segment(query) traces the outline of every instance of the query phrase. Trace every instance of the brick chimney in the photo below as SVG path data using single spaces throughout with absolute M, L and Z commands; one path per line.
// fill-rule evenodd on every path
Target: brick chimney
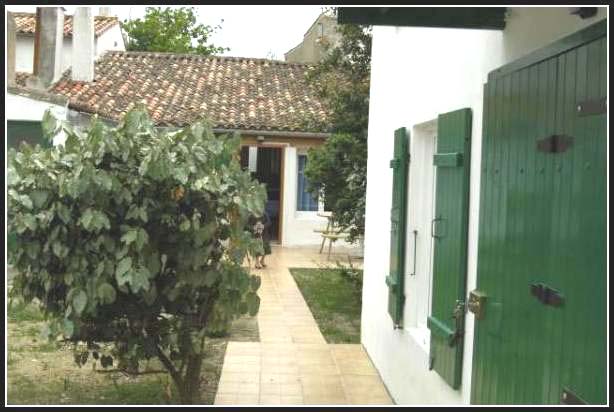
M 63 8 L 59 7 L 37 7 L 36 12 L 36 20 L 33 74 L 26 82 L 29 87 L 40 89 L 45 89 L 60 78 L 61 74 L 62 64 L 61 60 L 63 43 L 64 13 Z
M 16 27 L 15 22 L 13 16 L 11 12 L 7 12 L 7 80 L 8 86 L 15 86 L 15 81 L 16 77 L 15 73 L 16 69 L 16 56 L 15 52 L 16 44 Z
M 90 7 L 76 7 L 73 17 L 72 59 L 72 80 L 79 81 L 91 82 L 94 78 L 95 41 L 94 30 L 94 16 Z

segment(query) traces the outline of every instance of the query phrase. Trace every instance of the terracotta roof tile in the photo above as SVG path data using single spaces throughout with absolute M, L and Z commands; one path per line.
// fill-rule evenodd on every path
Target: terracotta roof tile
M 35 13 L 16 12 L 12 13 L 16 24 L 16 29 L 18 34 L 34 34 L 36 25 L 36 17 Z M 99 36 L 110 28 L 119 23 L 117 17 L 105 16 L 94 16 L 95 36 Z M 72 36 L 72 15 L 65 15 L 64 20 L 64 36 Z
M 304 79 L 309 65 L 261 59 L 140 52 L 107 51 L 96 63 L 94 81 L 90 83 L 71 81 L 69 70 L 49 91 L 69 97 L 69 108 L 95 114 L 117 121 L 132 103 L 144 101 L 154 121 L 160 126 L 179 126 L 191 123 L 201 117 L 208 117 L 216 128 L 265 130 L 324 132 L 327 117 L 326 111 L 314 91 Z M 305 120 L 314 126 L 306 126 Z

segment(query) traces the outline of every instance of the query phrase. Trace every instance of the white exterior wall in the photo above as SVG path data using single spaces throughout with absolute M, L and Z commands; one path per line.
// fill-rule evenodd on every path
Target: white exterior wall
M 372 67 L 370 105 L 368 171 L 361 340 L 396 403 L 401 404 L 469 404 L 474 320 L 470 313 L 466 318 L 462 387 L 454 391 L 433 371 L 428 370 L 429 331 L 422 326 L 427 320 L 418 318 L 417 313 L 429 313 L 431 308 L 417 307 L 431 300 L 417 294 L 425 289 L 417 277 L 405 276 L 404 329 L 394 330 L 387 309 L 388 290 L 384 280 L 389 270 L 392 173 L 388 165 L 393 153 L 393 134 L 395 129 L 406 126 L 412 135 L 411 142 L 410 183 L 410 196 L 428 196 L 432 192 L 431 182 L 420 183 L 411 178 L 412 165 L 432 163 L 432 157 L 420 160 L 418 153 L 427 153 L 429 148 L 417 146 L 413 138 L 426 131 L 438 114 L 467 107 L 473 110 L 472 134 L 467 291 L 474 289 L 476 284 L 482 120 L 483 87 L 489 71 L 606 17 L 606 10 L 600 9 L 597 17 L 585 20 L 570 15 L 567 8 L 511 8 L 505 31 L 405 27 L 401 28 L 376 26 L 373 30 Z M 412 210 L 412 204 L 408 204 L 406 275 L 413 270 L 413 229 L 422 227 L 424 233 L 425 223 L 411 220 L 424 219 L 428 212 Z M 424 263 L 418 260 L 420 270 L 424 270 Z
M 33 64 L 34 36 L 19 35 L 19 33 L 16 37 L 16 48 L 15 52 L 16 58 L 16 72 L 25 72 L 32 73 L 33 69 Z
M 125 51 L 125 46 L 121 31 L 119 24 L 117 24 L 110 28 L 106 31 L 96 38 L 95 47 L 95 54 L 96 58 L 100 57 L 103 53 L 110 50 L 117 51 Z
M 22 121 L 33 121 L 40 122 L 46 110 L 50 109 L 56 118 L 62 120 L 66 120 L 68 110 L 66 106 L 58 105 L 7 92 L 5 103 L 6 103 L 6 119 L 9 121 L 13 120 Z M 65 135 L 63 131 L 54 137 L 54 145 L 60 144 L 65 141 Z
M 34 39 L 34 35 L 23 35 L 17 34 L 16 45 L 16 71 L 32 73 L 33 69 Z M 115 25 L 96 38 L 95 41 L 96 58 L 100 57 L 106 50 L 117 50 L 124 51 L 125 48 L 119 25 Z M 71 67 L 72 55 L 72 37 L 64 37 L 62 51 L 62 72 Z

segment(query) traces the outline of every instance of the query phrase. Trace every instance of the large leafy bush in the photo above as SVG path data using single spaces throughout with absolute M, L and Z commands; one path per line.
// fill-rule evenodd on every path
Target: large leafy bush
M 62 337 L 76 344 L 75 360 L 82 365 L 88 359 L 135 374 L 142 359 L 158 358 L 173 378 L 183 403 L 197 402 L 204 341 L 209 333 L 224 330 L 232 319 L 242 314 L 256 314 L 260 302 L 256 294 L 261 278 L 249 275 L 241 265 L 247 252 L 261 247 L 244 229 L 248 217 L 262 215 L 266 195 L 263 187 L 241 169 L 238 159 L 240 141 L 238 136 L 214 136 L 210 126 L 202 120 L 179 131 L 165 133 L 157 131 L 141 106 L 127 113 L 117 128 L 110 128 L 95 119 L 86 131 L 80 132 L 46 114 L 42 126 L 51 137 L 63 128 L 67 138 L 64 144 L 50 148 L 22 145 L 19 151 L 10 150 L 8 161 L 9 230 L 16 235 L 16 241 L 9 251 L 9 258 L 16 270 L 11 293 L 29 301 L 37 299 L 49 320 L 47 332 L 50 338 Z

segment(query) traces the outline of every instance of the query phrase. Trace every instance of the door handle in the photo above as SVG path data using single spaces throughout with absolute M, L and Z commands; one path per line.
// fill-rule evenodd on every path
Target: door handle
M 444 219 L 444 218 L 440 216 L 433 219 L 432 218 L 431 227 L 431 236 L 434 238 L 442 238 L 443 236 L 444 235 L 434 233 L 436 232 L 436 226 L 437 222 L 445 220 Z

